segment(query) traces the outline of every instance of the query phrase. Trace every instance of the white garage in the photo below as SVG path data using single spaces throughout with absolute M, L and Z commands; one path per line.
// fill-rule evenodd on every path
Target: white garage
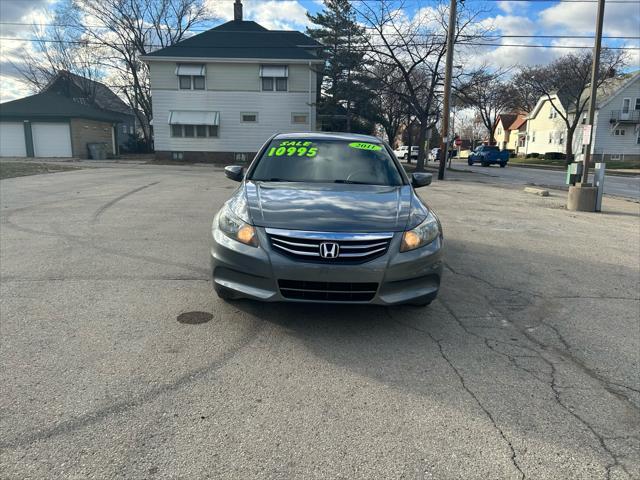
M 34 122 L 31 127 L 33 140 L 34 154 L 35 157 L 72 157 L 70 125 L 67 123 L 46 123 Z
M 27 154 L 26 149 L 24 127 L 22 122 L 0 122 L 0 157 L 25 157 Z

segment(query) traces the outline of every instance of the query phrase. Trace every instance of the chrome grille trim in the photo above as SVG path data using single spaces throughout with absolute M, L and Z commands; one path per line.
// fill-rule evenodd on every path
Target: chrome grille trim
M 287 256 L 307 261 L 317 261 L 331 263 L 345 263 L 362 262 L 371 260 L 384 254 L 388 249 L 394 232 L 365 233 L 315 232 L 265 228 L 271 244 L 275 251 Z M 339 244 L 339 255 L 335 258 L 323 258 L 320 254 L 320 245 L 325 242 L 334 242 Z

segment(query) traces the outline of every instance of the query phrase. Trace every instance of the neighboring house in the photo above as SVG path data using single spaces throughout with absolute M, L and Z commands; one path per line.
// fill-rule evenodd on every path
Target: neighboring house
M 153 113 L 154 143 L 157 158 L 165 159 L 234 162 L 250 161 L 261 145 L 272 135 L 278 132 L 311 131 L 316 130 L 316 102 L 317 76 L 323 62 L 316 54 L 320 44 L 302 33 L 295 31 L 268 30 L 255 22 L 242 20 L 242 4 L 237 0 L 234 6 L 234 20 L 145 56 L 144 61 L 149 65 Z
M 592 160 L 596 162 L 611 160 L 640 160 L 640 70 L 632 73 L 617 76 L 606 80 L 598 89 L 596 97 L 596 107 L 592 137 Z M 581 125 L 587 123 L 587 112 L 583 112 L 581 121 L 574 134 L 573 150 L 577 161 L 583 160 L 586 147 L 582 145 L 583 141 L 583 129 Z M 585 90 L 584 97 L 588 98 L 589 92 Z
M 78 103 L 103 110 L 118 118 L 120 122 L 117 133 L 116 140 L 119 150 L 125 151 L 129 148 L 131 137 L 135 134 L 137 129 L 136 116 L 132 108 L 130 107 L 108 87 L 100 82 L 65 71 L 60 71 L 46 86 L 43 91 L 62 95 Z
M 514 121 L 508 128 L 510 132 L 509 137 L 509 142 L 507 146 L 507 149 L 516 153 L 519 154 L 524 151 L 526 141 L 526 137 L 527 115 L 523 114 L 519 114 Z
M 566 150 L 566 124 L 552 104 L 561 110 L 564 115 L 566 111 L 565 103 L 556 93 L 549 98 L 545 95 L 539 99 L 533 111 L 527 116 L 525 154 L 529 154 L 536 153 L 542 155 L 550 153 L 557 153 L 564 154 Z
M 0 104 L 0 157 L 71 157 L 88 158 L 88 143 L 106 143 L 109 156 L 117 153 L 116 138 L 116 130 L 121 118 L 109 112 L 76 102 L 62 95 L 47 92 Z
M 496 126 L 494 136 L 496 144 L 501 150 L 505 150 L 509 149 L 510 139 L 511 137 L 509 128 L 514 121 L 517 117 L 517 113 L 507 113 L 498 115 L 496 122 Z

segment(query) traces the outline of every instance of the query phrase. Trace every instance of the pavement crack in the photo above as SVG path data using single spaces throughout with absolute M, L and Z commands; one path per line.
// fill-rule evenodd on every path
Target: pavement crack
M 495 419 L 491 413 L 482 403 L 477 396 L 467 385 L 464 377 L 446 354 L 442 345 L 442 339 L 435 338 L 431 332 L 405 323 L 394 318 L 390 311 L 386 309 L 388 317 L 393 321 L 407 328 L 418 331 L 426 335 L 437 345 L 440 355 L 453 371 L 458 379 L 462 387 L 475 402 L 487 417 L 495 429 L 499 434 L 507 445 L 510 451 L 510 459 L 515 468 L 519 473 L 522 480 L 526 478 L 524 473 L 517 461 L 517 455 L 512 443 L 507 437 L 502 429 L 498 425 Z

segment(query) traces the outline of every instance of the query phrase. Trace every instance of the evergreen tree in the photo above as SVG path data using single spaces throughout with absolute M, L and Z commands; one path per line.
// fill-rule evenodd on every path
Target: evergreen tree
M 322 53 L 325 63 L 321 88 L 322 92 L 318 109 L 319 114 L 324 117 L 323 128 L 336 131 L 359 131 L 369 133 L 373 130 L 373 120 L 376 116 L 372 90 L 368 87 L 369 77 L 364 73 L 365 37 L 365 29 L 356 23 L 355 14 L 348 0 L 324 0 L 325 9 L 315 15 L 306 14 L 315 27 L 307 29 L 307 34 L 325 46 Z

